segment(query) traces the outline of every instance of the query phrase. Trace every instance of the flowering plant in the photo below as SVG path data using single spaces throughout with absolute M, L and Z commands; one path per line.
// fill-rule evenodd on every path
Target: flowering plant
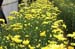
M 55 6 L 50 2 L 48 0 L 42 1 L 44 0 L 39 1 L 41 0 L 37 0 L 37 1 L 31 4 L 31 6 L 25 7 L 23 3 L 23 7 L 21 3 L 21 8 L 19 12 L 17 12 L 15 11 L 10 14 L 12 15 L 8 17 L 9 21 L 9 24 L 2 24 L 2 29 L 0 33 L 1 36 L 0 37 L 1 41 L 0 46 L 1 44 L 1 49 L 10 49 L 8 48 L 13 49 L 57 49 L 61 48 L 62 49 L 66 49 L 66 46 L 64 45 L 68 44 L 66 42 L 67 39 L 64 37 L 63 33 L 64 35 L 64 29 L 66 29 L 66 25 L 64 24 L 63 20 L 57 20 L 57 16 L 60 12 L 57 7 L 53 7 Z

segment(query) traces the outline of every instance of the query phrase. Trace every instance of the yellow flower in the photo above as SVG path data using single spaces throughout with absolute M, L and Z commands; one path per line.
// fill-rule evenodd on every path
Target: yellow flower
M 49 20 L 50 18 L 51 17 L 46 17 L 45 20 Z
M 20 39 L 16 38 L 12 38 L 12 42 L 13 41 L 17 43 L 21 43 L 23 41 Z
M 73 36 L 75 37 L 75 32 L 73 32 Z
M 46 31 L 44 31 L 40 33 L 40 36 L 46 36 Z
M 39 43 L 36 47 L 38 47 L 36 48 L 40 47 L 40 45 Z
M 21 43 L 23 41 L 20 39 L 16 39 L 15 43 L 16 42 L 17 43 Z
M 66 28 L 66 25 L 65 24 L 61 25 L 65 28 Z
M 8 19 L 11 20 L 15 19 L 15 17 L 13 16 L 8 16 Z
M 43 47 L 40 49 L 50 49 L 50 48 L 46 46 L 47 47 Z
M 67 46 L 68 42 L 69 41 L 64 41 L 64 45 L 65 43 Z
M 75 32 L 72 33 L 74 34 L 67 34 L 67 37 L 73 37 L 75 40 Z
M 29 40 L 25 40 L 22 42 L 24 45 L 28 45 L 30 41 Z
M 36 31 L 38 28 L 39 27 L 36 27 Z
M 22 29 L 20 28 L 13 28 L 13 31 L 16 31 Z
M 11 14 L 18 15 L 19 12 L 15 11 L 11 12 L 9 13 Z
M 50 44 L 45 47 L 48 47 L 48 49 L 66 49 L 64 44 L 56 45 L 58 44 Z
M 17 43 L 21 43 L 22 41 L 20 38 L 19 40 L 20 36 L 21 35 L 16 35 L 13 37 L 11 37 L 11 40 Z
M 6 39 L 9 40 L 12 36 L 9 34 L 10 35 L 6 36 Z
M 56 41 L 52 41 L 48 40 L 48 43 L 52 44 L 56 44 L 57 42 Z
M 67 34 L 67 37 L 74 37 L 73 34 Z
M 13 24 L 9 27 L 22 27 L 22 24 L 20 23 L 15 23 L 17 24 Z
M 54 28 L 58 28 L 59 25 L 55 26 L 57 25 L 53 25 L 50 27 Z
M 27 18 L 29 20 L 34 17 L 30 14 L 26 14 L 25 18 Z
M 10 46 L 15 46 L 15 43 L 10 43 Z
M 25 35 L 25 37 L 29 37 L 29 35 Z
M 73 46 L 75 46 L 75 43 L 69 43 Z
M 25 27 L 27 27 L 27 24 L 24 24 Z
M 5 20 L 4 19 L 0 19 L 0 22 L 3 22 L 4 24 Z
M 59 40 L 66 40 L 66 38 L 64 38 L 63 34 L 57 34 L 59 35 L 55 35 L 53 36 Z
M 13 31 L 19 30 L 23 28 L 21 27 L 23 27 L 21 23 L 18 23 L 10 25 L 10 29 L 11 27 Z
M 27 46 L 31 49 L 35 49 L 36 48 L 30 45 Z
M 36 10 L 35 9 L 31 9 L 32 14 L 33 13 L 36 13 Z
M 0 49 L 3 49 L 2 45 L 1 47 L 0 45 Z
M 20 38 L 20 35 L 15 35 L 14 38 Z
M 22 47 L 26 47 L 24 45 L 20 44 L 19 47 L 24 48 Z
M 33 47 L 30 45 L 27 46 L 31 49 L 35 49 L 35 47 Z
M 52 15 L 50 14 L 52 13 L 48 12 L 45 14 L 50 17 Z
M 37 2 L 42 2 L 46 4 L 47 2 L 48 4 L 48 0 L 43 1 L 45 0 L 37 0 Z
M 49 22 L 44 21 L 42 24 L 48 24 Z
M 29 26 L 32 24 L 28 23 Z
M 63 31 L 59 28 L 55 29 L 53 29 L 52 32 L 55 33 L 63 33 Z
M 23 8 L 22 10 L 21 8 L 20 12 L 24 12 Z
M 5 38 L 8 40 L 11 38 L 8 36 Z
M 63 23 L 63 20 L 57 20 L 59 21 L 55 21 L 53 24 L 56 26 L 60 25 L 59 24 L 59 23 Z
M 70 46 L 68 46 L 68 49 L 74 49 L 74 47 Z

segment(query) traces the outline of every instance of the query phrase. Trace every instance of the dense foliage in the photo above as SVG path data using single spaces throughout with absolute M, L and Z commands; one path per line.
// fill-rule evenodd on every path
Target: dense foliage
M 66 31 L 68 29 L 67 27 L 69 26 L 66 24 L 67 21 L 63 19 L 63 20 L 60 18 L 62 16 L 62 17 L 66 17 L 66 14 L 65 13 L 64 14 L 60 14 L 63 13 L 63 11 L 65 11 L 67 14 L 69 11 L 66 11 L 63 9 L 67 7 L 70 8 L 67 6 L 64 7 L 64 5 L 61 6 L 61 7 L 64 7 L 64 8 L 61 9 L 61 8 L 57 8 L 60 7 L 60 6 L 59 6 L 61 3 L 59 5 L 57 4 L 54 5 L 53 3 L 54 3 L 55 0 L 51 2 L 47 0 L 37 0 L 37 1 L 31 3 L 31 2 L 29 6 L 26 6 L 25 2 L 23 2 L 19 5 L 20 9 L 19 9 L 19 12 L 16 12 L 16 11 L 11 12 L 11 15 L 8 18 L 9 19 L 9 23 L 8 24 L 1 24 L 1 27 L 0 27 L 0 49 L 75 49 L 72 46 L 75 46 L 75 43 L 71 42 L 69 43 L 68 37 L 75 39 L 75 32 L 73 32 L 73 34 L 72 33 L 69 33 L 69 34 L 68 33 L 66 34 L 67 31 Z M 4 23 L 4 20 L 3 19 L 0 19 L 0 21 L 2 21 Z M 71 46 L 67 45 L 70 44 Z M 55 1 L 58 2 L 58 0 Z M 59 2 L 61 2 L 61 0 Z M 62 1 L 63 3 L 64 1 Z M 56 7 L 58 5 L 58 7 Z M 69 16 L 67 16 L 68 18 Z M 60 11 L 60 10 L 62 10 Z M 23 1 L 24 1 L 24 0 Z M 55 5 L 56 5 L 56 6 Z M 59 10 L 60 9 L 60 10 Z M 70 19 L 70 18 L 69 19 Z M 66 24 L 66 25 L 65 25 Z
M 56 6 L 62 11 L 59 16 L 60 18 L 58 19 L 63 19 L 67 27 L 66 34 L 70 33 L 71 34 L 72 32 L 72 35 L 74 31 L 75 33 L 75 0 L 53 0 L 53 1 L 55 5 Z M 70 43 L 73 42 L 75 42 L 73 38 L 70 38 L 68 39 Z

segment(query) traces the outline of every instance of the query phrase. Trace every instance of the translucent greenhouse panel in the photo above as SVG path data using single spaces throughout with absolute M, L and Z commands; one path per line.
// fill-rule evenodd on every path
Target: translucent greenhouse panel
M 7 17 L 8 16 L 10 15 L 10 12 L 14 11 L 18 11 L 18 0 L 4 0 L 3 2 L 2 9 L 3 7 L 3 11 L 7 20 L 8 20 Z

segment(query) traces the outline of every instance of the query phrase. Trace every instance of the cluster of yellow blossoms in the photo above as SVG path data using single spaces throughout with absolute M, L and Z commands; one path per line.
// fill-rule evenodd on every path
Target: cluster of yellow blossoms
M 64 35 L 64 30 L 62 29 L 66 29 L 66 25 L 64 24 L 63 20 L 57 20 L 59 21 L 55 21 L 52 26 L 52 30 L 53 28 L 52 32 L 56 35 L 53 36 L 59 40 L 63 40 L 61 41 L 66 40 L 68 40 L 64 37 L 63 33 Z
M 65 38 L 64 33 L 65 28 L 66 30 L 66 26 L 63 21 L 64 20 L 57 20 L 57 16 L 60 12 L 57 7 L 53 7 L 55 6 L 50 2 L 47 0 L 37 0 L 36 2 L 31 4 L 31 6 L 26 7 L 23 5 L 20 10 L 19 12 L 13 11 L 15 12 L 11 12 L 14 14 L 10 14 L 12 15 L 7 18 L 10 20 L 9 24 L 6 24 L 2 25 L 3 29 L 1 30 L 0 31 L 0 38 L 1 40 L 0 43 L 1 41 L 0 45 L 1 45 L 0 49 L 4 49 L 4 46 L 6 46 L 6 47 L 5 49 L 10 49 L 8 48 L 13 49 L 67 49 L 66 46 L 66 44 L 68 44 L 67 40 L 66 42 L 67 38 Z M 72 34 L 68 34 L 67 36 L 75 37 L 74 36 L 75 33 L 74 32 L 72 36 Z M 70 47 L 67 48 L 69 49 L 74 49 L 74 48 L 70 46 Z M 4 23 L 4 20 L 0 19 L 0 21 L 3 21 Z M 73 44 L 72 42 L 71 44 Z

